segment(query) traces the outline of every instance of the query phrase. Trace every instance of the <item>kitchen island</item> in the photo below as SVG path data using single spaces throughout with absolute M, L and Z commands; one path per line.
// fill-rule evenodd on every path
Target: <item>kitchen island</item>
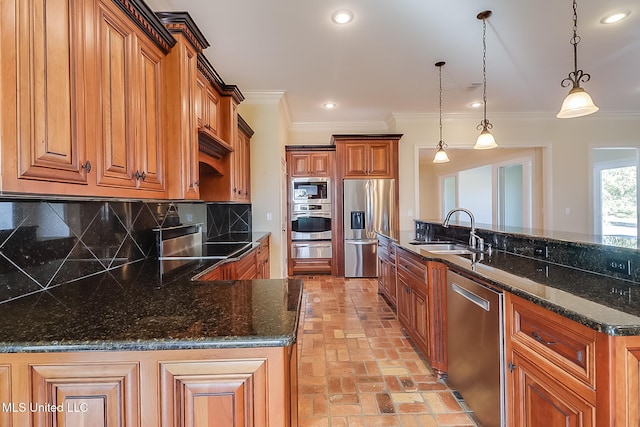
M 44 425 L 56 418 L 59 425 L 129 425 L 150 426 L 205 425 L 214 418 L 217 425 L 289 426 L 297 424 L 297 331 L 302 293 L 302 281 L 290 279 L 272 280 L 192 281 L 194 274 L 210 267 L 211 262 L 196 263 L 192 269 L 169 279 L 160 279 L 158 260 L 148 260 L 2 304 L 0 330 L 0 426 Z
M 501 350 L 505 356 L 503 372 L 506 391 L 505 401 L 506 425 L 572 425 L 581 426 L 604 425 L 640 425 L 640 414 L 637 403 L 640 395 L 640 310 L 635 300 L 639 288 L 634 269 L 629 279 L 594 271 L 605 259 L 629 255 L 632 266 L 636 265 L 638 255 L 635 251 L 622 252 L 615 248 L 602 248 L 537 238 L 477 229 L 477 233 L 495 248 L 480 251 L 468 247 L 469 227 L 460 227 L 450 232 L 435 223 L 429 223 L 436 231 L 425 239 L 410 231 L 379 237 L 379 253 L 386 257 L 379 260 L 391 280 L 380 284 L 381 292 L 391 301 L 396 294 L 398 317 L 437 371 L 446 377 L 450 334 L 447 316 L 449 291 L 456 274 L 505 295 Z M 465 250 L 440 251 L 431 243 L 446 243 Z M 390 291 L 394 282 L 397 276 L 397 289 Z M 580 261 L 585 266 L 566 265 Z

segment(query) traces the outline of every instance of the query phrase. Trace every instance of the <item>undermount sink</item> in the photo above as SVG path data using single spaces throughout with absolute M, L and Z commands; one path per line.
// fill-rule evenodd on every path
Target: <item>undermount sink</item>
M 420 249 L 436 254 L 453 254 L 460 255 L 467 254 L 471 254 L 474 252 L 467 246 L 462 244 L 452 243 L 446 243 L 432 243 L 422 244 L 418 245 Z

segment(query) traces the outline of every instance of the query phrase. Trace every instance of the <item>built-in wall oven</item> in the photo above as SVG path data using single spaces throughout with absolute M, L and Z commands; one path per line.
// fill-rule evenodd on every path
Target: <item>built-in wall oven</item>
M 291 257 L 295 259 L 326 259 L 332 257 L 332 230 L 331 205 L 330 201 L 324 198 L 330 194 L 328 178 L 304 178 L 308 184 L 317 185 L 322 182 L 322 188 L 308 191 L 307 196 L 311 195 L 317 198 L 310 198 L 301 203 L 300 200 L 303 195 L 302 191 L 292 195 L 291 212 Z M 294 179 L 294 186 L 297 179 Z

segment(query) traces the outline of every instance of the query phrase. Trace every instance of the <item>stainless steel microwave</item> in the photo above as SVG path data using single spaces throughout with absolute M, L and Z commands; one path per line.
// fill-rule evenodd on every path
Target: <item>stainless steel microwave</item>
M 310 177 L 306 177 L 302 178 L 293 178 L 291 184 L 291 195 L 293 203 L 304 203 L 308 202 L 321 203 L 330 203 L 331 197 L 330 179 L 319 177 L 314 178 Z

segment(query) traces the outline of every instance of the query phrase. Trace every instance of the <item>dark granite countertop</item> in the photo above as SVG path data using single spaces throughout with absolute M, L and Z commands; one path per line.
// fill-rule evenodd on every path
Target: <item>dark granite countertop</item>
M 169 278 L 160 278 L 158 260 L 146 260 L 79 281 L 63 285 L 0 305 L 0 352 L 41 352 L 64 351 L 197 349 L 208 348 L 286 346 L 293 344 L 296 339 L 302 293 L 302 281 L 298 279 L 284 279 L 212 282 L 191 280 L 194 275 L 212 265 L 215 261 L 196 262 Z
M 498 250 L 493 250 L 491 254 L 483 253 L 481 260 L 479 254 L 467 255 L 450 255 L 434 254 L 412 244 L 415 234 L 412 230 L 393 235 L 396 244 L 421 256 L 426 259 L 442 261 L 451 269 L 462 273 L 469 277 L 482 280 L 498 288 L 508 291 L 598 331 L 611 335 L 640 335 L 640 284 L 599 274 L 588 272 Z

